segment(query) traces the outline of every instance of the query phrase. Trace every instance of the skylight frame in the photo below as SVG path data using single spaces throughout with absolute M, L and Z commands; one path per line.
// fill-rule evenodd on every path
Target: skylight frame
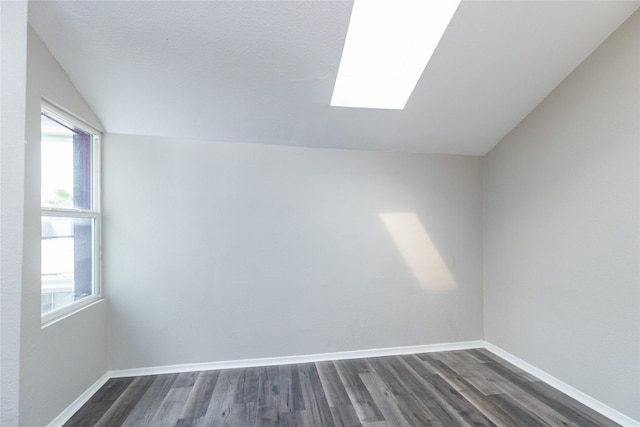
M 338 73 L 330 105 L 336 107 L 391 109 L 403 110 L 408 100 L 448 26 L 461 0 L 440 0 L 436 1 L 416 0 L 355 0 Z

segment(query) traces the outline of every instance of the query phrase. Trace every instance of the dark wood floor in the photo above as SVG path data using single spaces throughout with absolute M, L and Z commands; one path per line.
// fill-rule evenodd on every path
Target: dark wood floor
M 613 422 L 485 350 L 471 350 L 267 367 L 211 371 L 111 379 L 68 421 L 67 426 L 304 426 L 465 426 L 615 426 Z

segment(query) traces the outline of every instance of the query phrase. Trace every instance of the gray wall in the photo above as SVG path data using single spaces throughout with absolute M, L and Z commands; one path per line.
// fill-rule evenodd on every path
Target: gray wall
M 8 426 L 17 425 L 19 416 L 20 318 L 21 306 L 23 218 L 24 200 L 24 159 L 27 35 L 27 2 L 0 2 L 0 74 L 1 78 L 0 157 L 0 289 L 0 425 Z
M 28 37 L 27 66 L 26 133 L 27 140 L 25 165 L 24 252 L 22 299 L 20 402 L 20 426 L 44 426 L 60 413 L 107 371 L 106 305 L 104 300 L 46 327 L 41 329 L 40 256 L 40 114 L 41 98 L 44 97 L 75 114 L 96 127 L 101 128 L 100 123 L 36 33 L 29 27 Z
M 475 157 L 397 154 L 212 142 L 107 134 L 104 143 L 104 274 L 109 300 L 110 367 L 116 369 L 321 353 L 482 339 L 481 226 L 482 158 Z
M 485 338 L 490 342 L 633 418 L 640 419 L 640 341 L 639 205 L 640 31 L 640 16 L 637 12 L 542 102 L 532 113 L 486 156 L 484 230 Z

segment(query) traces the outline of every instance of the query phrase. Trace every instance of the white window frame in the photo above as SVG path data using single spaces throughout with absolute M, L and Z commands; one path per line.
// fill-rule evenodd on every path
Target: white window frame
M 62 318 L 66 317 L 103 298 L 101 282 L 101 256 L 102 252 L 101 239 L 101 168 L 101 149 L 100 145 L 102 133 L 97 129 L 64 110 L 43 99 L 41 103 L 41 112 L 62 123 L 72 128 L 76 128 L 92 135 L 91 173 L 92 183 L 91 193 L 92 203 L 92 209 L 62 208 L 41 206 L 41 217 L 76 218 L 89 218 L 94 220 L 94 227 L 92 247 L 94 293 L 91 295 L 41 315 L 42 328 Z M 40 285 L 40 292 L 42 295 L 42 279 Z

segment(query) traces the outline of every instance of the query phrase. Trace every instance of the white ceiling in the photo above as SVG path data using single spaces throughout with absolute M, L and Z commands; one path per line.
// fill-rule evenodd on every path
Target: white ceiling
M 409 152 L 483 155 L 520 122 L 541 100 L 640 5 L 637 1 L 463 1 L 404 110 L 349 109 L 329 106 L 349 21 L 352 1 L 29 1 L 29 21 L 101 120 L 108 132 L 195 138 L 211 140 Z

